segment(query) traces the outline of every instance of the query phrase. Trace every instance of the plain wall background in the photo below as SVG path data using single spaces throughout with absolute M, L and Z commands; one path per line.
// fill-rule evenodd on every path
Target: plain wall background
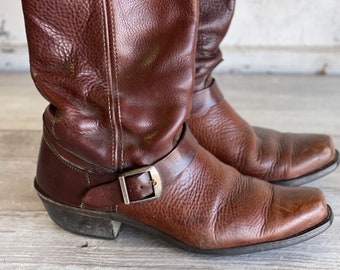
M 231 28 L 221 47 L 224 54 L 225 61 L 217 67 L 220 72 L 254 73 L 291 73 L 324 74 L 340 74 L 340 0 L 287 0 L 283 1 L 271 0 L 237 0 L 236 13 Z M 11 71 L 22 70 L 29 70 L 27 48 L 20 0 L 0 0 L 0 71 Z

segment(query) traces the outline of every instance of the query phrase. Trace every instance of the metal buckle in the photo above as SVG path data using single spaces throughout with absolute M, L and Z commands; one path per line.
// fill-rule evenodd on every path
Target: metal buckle
M 126 204 L 143 202 L 153 200 L 160 197 L 162 190 L 162 185 L 160 176 L 157 170 L 154 166 L 146 166 L 148 167 L 143 167 L 138 169 L 132 170 L 123 174 L 119 176 L 119 180 L 120 186 L 122 192 L 124 203 Z M 144 173 L 149 173 L 153 188 L 153 196 L 148 198 L 134 201 L 130 201 L 130 200 L 126 184 L 126 178 L 133 176 L 135 176 Z

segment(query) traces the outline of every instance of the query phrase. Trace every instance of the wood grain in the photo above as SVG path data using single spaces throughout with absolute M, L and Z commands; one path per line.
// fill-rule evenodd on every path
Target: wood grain
M 247 255 L 229 257 L 198 255 L 182 251 L 154 237 L 124 225 L 118 240 L 108 241 L 74 235 L 59 228 L 48 217 L 34 191 L 33 182 L 37 157 L 41 135 L 41 114 L 46 104 L 35 91 L 28 74 L 0 74 L 0 240 L 0 269 L 218 269 L 269 269 L 340 269 L 340 170 L 310 185 L 322 189 L 335 214 L 333 226 L 322 235 L 298 245 L 278 250 Z M 285 130 L 303 132 L 307 131 L 331 133 L 336 145 L 340 146 L 340 123 L 338 119 L 340 114 L 340 77 L 254 76 L 218 76 L 218 80 L 227 98 L 250 123 Z

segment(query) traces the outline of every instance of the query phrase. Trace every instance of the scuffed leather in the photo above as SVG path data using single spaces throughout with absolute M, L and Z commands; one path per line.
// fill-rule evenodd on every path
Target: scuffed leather
M 147 202 L 126 205 L 122 201 L 122 192 L 117 184 L 112 184 L 122 172 L 159 162 L 183 143 L 182 128 L 185 120 L 190 112 L 194 78 L 194 64 L 198 11 L 198 0 L 159 0 L 155 1 L 91 0 L 76 1 L 62 0 L 23 0 L 33 79 L 40 91 L 51 104 L 44 113 L 45 129 L 37 168 L 36 188 L 45 196 L 60 204 L 101 211 L 113 211 L 125 217 L 157 229 L 190 246 L 201 248 L 223 248 L 277 240 L 306 230 L 323 221 L 328 213 L 325 201 L 321 192 L 312 188 L 291 188 L 277 187 L 253 178 L 241 175 L 238 171 L 222 163 L 211 154 L 195 143 L 186 145 L 196 153 L 191 162 L 181 174 L 161 175 L 165 184 L 160 198 Z M 175 162 L 169 161 L 164 165 L 168 171 L 186 158 L 186 154 L 178 154 Z M 137 183 L 130 183 L 131 192 L 139 197 L 148 195 L 145 191 L 137 190 Z M 151 186 L 137 175 L 138 183 L 147 189 Z
M 217 104 L 211 104 L 215 101 L 208 95 L 203 103 L 200 98 L 196 103 L 194 96 L 193 111 L 187 123 L 201 145 L 225 163 L 234 167 L 244 174 L 271 181 L 290 179 L 305 175 L 319 169 L 333 161 L 335 157 L 335 151 L 333 143 L 330 137 L 325 135 L 307 134 L 281 133 L 273 130 L 257 127 L 251 127 L 245 120 L 240 117 L 226 101 L 222 101 Z M 200 18 L 196 56 L 196 62 L 195 95 L 203 95 L 199 92 L 209 92 L 209 88 L 217 88 L 214 92 L 221 96 L 220 91 L 211 77 L 211 72 L 222 59 L 221 52 L 219 46 L 229 28 L 234 12 L 235 0 L 200 0 Z

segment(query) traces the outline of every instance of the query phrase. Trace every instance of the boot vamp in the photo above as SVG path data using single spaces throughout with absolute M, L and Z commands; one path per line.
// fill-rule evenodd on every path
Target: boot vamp
M 202 148 L 200 148 L 193 162 L 173 183 L 163 189 L 162 198 L 150 202 L 128 205 L 118 205 L 116 209 L 118 213 L 143 223 L 163 232 L 174 238 L 183 242 L 190 246 L 203 249 L 213 249 L 247 245 L 264 242 L 272 241 L 291 236 L 309 228 L 321 222 L 327 215 L 327 208 L 322 195 L 318 190 L 310 188 L 297 188 L 275 187 L 263 181 L 241 175 L 238 171 L 217 161 L 215 157 Z
M 333 143 L 329 136 L 316 134 L 305 134 L 283 133 L 268 129 L 255 127 L 251 127 L 241 116 L 237 114 L 227 102 L 224 100 L 214 106 L 200 112 L 191 115 L 188 124 L 193 133 L 197 138 L 200 144 L 212 153 L 223 162 L 237 168 L 241 173 L 262 179 L 271 181 L 295 178 L 312 172 L 331 162 L 334 158 L 335 154 Z

